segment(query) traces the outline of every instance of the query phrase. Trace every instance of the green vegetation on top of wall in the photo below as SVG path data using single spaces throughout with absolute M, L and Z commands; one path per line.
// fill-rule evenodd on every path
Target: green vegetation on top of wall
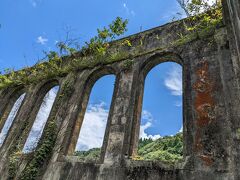
M 6 69 L 5 74 L 0 76 L 0 89 L 6 88 L 10 86 L 23 85 L 27 85 L 32 83 L 36 83 L 44 79 L 52 79 L 50 78 L 65 76 L 68 72 L 86 68 L 91 68 L 97 65 L 102 65 L 133 57 L 135 55 L 128 52 L 121 51 L 108 52 L 107 50 L 110 46 L 110 42 L 126 32 L 128 21 L 118 17 L 107 28 L 105 27 L 101 30 L 97 29 L 98 34 L 94 37 L 81 48 L 80 51 L 72 47 L 69 47 L 66 43 L 60 42 L 57 45 L 60 53 L 53 51 L 46 53 L 46 62 L 39 63 L 32 67 L 16 71 L 10 69 Z M 198 15 L 187 19 L 188 22 L 185 28 L 188 33 L 184 35 L 180 33 L 177 41 L 171 43 L 171 47 L 182 45 L 198 38 L 203 37 L 212 32 L 218 25 L 222 23 L 221 5 L 217 4 L 213 6 L 216 9 L 210 9 L 205 13 L 197 14 L 200 12 L 194 12 Z M 132 47 L 132 42 L 128 39 L 123 39 L 116 45 L 124 46 L 130 48 L 135 48 L 136 53 L 142 54 L 141 47 Z M 191 4 L 190 9 L 200 9 L 198 4 L 199 2 L 191 1 L 196 4 Z M 140 39 L 139 46 L 143 45 L 142 39 Z M 128 69 L 132 64 L 125 64 Z M 61 55 L 63 51 L 65 56 Z M 196 6 L 197 8 L 192 8 Z
M 180 38 L 176 42 L 172 43 L 175 45 L 179 45 L 187 43 L 193 40 L 194 39 L 201 38 L 213 33 L 213 32 L 216 28 L 217 27 L 222 25 L 223 23 L 222 9 L 222 5 L 220 0 L 216 0 L 215 2 L 209 2 L 209 0 L 191 0 L 193 1 L 185 0 L 177 0 L 182 8 L 186 13 L 189 17 L 190 23 L 185 27 L 189 34 L 185 35 L 179 34 Z
M 59 52 L 51 51 L 46 54 L 46 62 L 39 63 L 32 67 L 16 71 L 10 69 L 6 69 L 5 74 L 0 76 L 0 89 L 18 85 L 27 85 L 32 83 L 36 83 L 44 79 L 52 79 L 50 78 L 65 76 L 68 72 L 86 68 L 91 68 L 97 65 L 102 65 L 133 57 L 135 55 L 128 52 L 121 51 L 108 52 L 107 49 L 111 46 L 109 42 L 115 39 L 126 32 L 128 21 L 118 17 L 109 26 L 102 29 L 97 29 L 98 34 L 94 37 L 81 48 L 80 51 L 74 48 L 63 42 L 59 42 L 57 45 Z M 168 46 L 172 47 L 182 45 L 194 40 L 205 36 L 212 33 L 219 24 L 222 24 L 222 11 L 221 4 L 218 2 L 211 6 L 207 6 L 204 0 L 194 0 L 185 7 L 193 16 L 187 19 L 188 23 L 185 27 L 187 34 L 179 34 L 179 39 L 173 42 Z M 124 46 L 130 48 L 135 48 L 135 50 L 137 55 L 142 53 L 141 48 L 143 42 L 141 38 L 138 47 L 132 47 L 132 42 L 128 39 L 123 39 L 116 45 Z M 201 13 L 203 8 L 207 12 Z M 132 64 L 125 64 L 127 68 Z M 64 56 L 60 53 L 65 52 Z
M 119 56 L 115 54 L 107 54 L 107 49 L 109 46 L 109 42 L 115 40 L 119 36 L 123 34 L 127 31 L 126 27 L 128 23 L 128 20 L 124 20 L 118 16 L 108 27 L 105 27 L 101 30 L 97 29 L 98 34 L 92 38 L 87 42 L 85 44 L 82 48 L 78 50 L 72 47 L 69 47 L 66 43 L 62 42 L 56 43 L 60 53 L 53 51 L 46 53 L 46 57 L 45 62 L 41 62 L 30 68 L 26 68 L 18 71 L 14 71 L 13 69 L 6 69 L 4 75 L 0 75 L 0 89 L 6 88 L 10 86 L 17 85 L 24 85 L 32 83 L 38 82 L 43 79 L 48 79 L 59 76 L 63 76 L 69 72 L 72 71 L 88 67 L 93 67 L 98 64 L 113 62 L 115 58 L 119 58 Z M 131 42 L 125 40 L 122 45 L 127 46 L 131 46 Z M 64 56 L 60 55 L 64 52 Z M 69 61 L 70 58 L 73 61 Z

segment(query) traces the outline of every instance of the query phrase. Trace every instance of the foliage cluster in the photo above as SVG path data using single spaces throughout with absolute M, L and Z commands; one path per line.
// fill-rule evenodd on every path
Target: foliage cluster
M 106 49 L 109 45 L 108 42 L 113 40 L 117 37 L 125 33 L 127 29 L 126 29 L 128 22 L 128 20 L 124 20 L 124 21 L 119 17 L 117 17 L 115 21 L 111 22 L 113 23 L 109 25 L 108 28 L 104 27 L 101 31 L 101 29 L 97 29 L 98 35 L 90 39 L 90 40 L 91 41 L 86 43 L 86 47 L 82 47 L 84 48 L 82 49 L 84 54 L 93 53 L 99 55 L 105 55 L 106 51 Z
M 187 9 L 188 9 L 190 14 L 194 16 L 191 17 L 191 20 L 195 22 L 194 26 L 188 28 L 189 31 L 196 31 L 205 29 L 208 30 L 214 28 L 220 23 L 222 22 L 222 7 L 221 2 L 217 0 L 215 3 L 211 4 L 210 3 L 208 0 L 194 0 L 190 3 L 188 4 Z
M 53 118 L 52 120 L 50 120 L 47 127 L 44 132 L 43 139 L 41 143 L 38 147 L 34 152 L 34 153 L 29 154 L 29 158 L 27 160 L 21 149 L 19 144 L 12 149 L 11 153 L 9 156 L 9 168 L 8 175 L 9 175 L 8 179 L 14 179 L 16 175 L 16 173 L 22 161 L 26 160 L 29 161 L 27 165 L 22 173 L 19 178 L 21 180 L 32 180 L 36 178 L 39 174 L 41 168 L 45 161 L 51 156 L 52 150 L 53 149 L 56 137 L 56 124 Z
M 139 143 L 138 154 L 138 159 L 141 160 L 158 160 L 165 163 L 172 164 L 182 159 L 183 153 L 183 137 L 182 133 L 179 133 L 174 136 L 166 136 L 158 139 L 154 141 L 151 139 L 140 139 Z
M 21 175 L 19 179 L 22 180 L 32 180 L 36 178 L 39 174 L 40 173 L 40 169 L 46 160 L 51 156 L 55 141 L 56 137 L 56 124 L 54 119 L 50 121 L 45 131 L 42 143 L 40 145 L 36 150 L 33 155 L 33 157 L 29 163 L 27 165 Z
M 52 150 L 53 150 L 57 135 L 57 124 L 55 115 L 56 113 L 57 108 L 53 109 L 53 116 L 50 117 L 47 123 L 40 141 L 34 151 L 28 154 L 23 154 L 22 150 L 23 144 L 22 138 L 25 136 L 28 131 L 29 127 L 30 124 L 26 120 L 20 130 L 23 134 L 20 138 L 18 142 L 11 148 L 9 158 L 9 172 L 8 170 L 9 179 L 14 179 L 18 170 L 21 165 L 23 161 L 27 164 L 26 165 L 25 167 L 18 178 L 18 179 L 23 180 L 31 180 L 36 179 L 37 176 L 41 173 L 41 169 L 46 162 L 48 161 L 52 154 Z M 72 90 L 68 88 L 74 83 L 70 81 L 66 81 L 63 85 L 64 86 L 59 97 L 59 98 L 56 99 L 56 107 L 59 107 L 61 102 L 60 99 L 64 102 L 67 97 L 68 99 L 69 94 Z
M 95 162 L 96 161 L 100 158 L 101 149 L 99 148 L 93 148 L 87 151 L 76 151 L 74 154 L 74 156 L 79 156 L 77 157 L 83 161 L 87 161 L 87 162 L 91 161 Z
M 209 34 L 217 28 L 215 27 L 217 27 L 222 24 L 223 19 L 222 12 L 222 5 L 220 0 L 212 1 L 214 0 L 177 0 L 182 8 L 185 12 L 188 17 L 189 22 L 188 25 L 185 25 L 186 29 L 189 33 L 188 34 L 184 36 L 185 35 L 179 34 L 180 38 L 177 42 L 183 44 L 189 41 L 191 41 L 191 39 L 205 36 Z
M 22 160 L 23 156 L 22 150 L 23 146 L 22 141 L 23 143 L 23 137 L 26 135 L 27 131 L 30 127 L 30 123 L 27 121 L 25 121 L 22 126 L 21 126 L 19 131 L 22 132 L 22 136 L 20 138 L 19 136 L 19 141 L 12 146 L 11 147 L 9 151 L 9 155 L 8 157 L 9 161 L 8 168 L 8 180 L 16 179 L 15 178 L 16 174 L 21 163 L 23 159 Z

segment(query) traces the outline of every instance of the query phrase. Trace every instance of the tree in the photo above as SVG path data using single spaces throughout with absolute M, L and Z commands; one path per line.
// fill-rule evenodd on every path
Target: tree
M 189 18 L 190 14 L 188 8 L 187 10 L 187 5 L 189 2 L 189 0 L 177 0 L 177 1 L 182 9 L 183 9 L 185 13 Z
M 180 6 L 184 11 L 188 17 L 191 16 L 193 16 L 210 10 L 213 9 L 217 8 L 221 6 L 221 1 L 219 0 L 177 0 L 177 1 Z

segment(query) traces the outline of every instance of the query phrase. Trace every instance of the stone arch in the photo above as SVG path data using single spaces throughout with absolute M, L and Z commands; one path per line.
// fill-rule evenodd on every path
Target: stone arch
M 26 90 L 24 86 L 15 86 L 17 87 L 9 88 L 2 90 L 0 97 L 0 104 L 1 102 L 0 111 L 0 118 L 2 117 L 6 109 L 9 105 L 17 100 L 19 96 L 25 92 L 26 92 Z
M 3 145 L 14 123 L 16 118 L 19 113 L 22 106 L 24 102 L 26 93 L 26 89 L 22 86 L 17 86 L 17 87 L 10 89 L 12 90 L 7 89 L 4 94 L 8 94 L 8 96 L 5 100 L 5 104 L 3 101 L 0 117 L 0 135 L 3 135 L 2 132 L 4 128 L 5 127 L 5 131 L 7 131 L 2 140 L 2 144 L 0 141 L 0 147 Z M 18 100 L 19 101 L 20 101 L 15 110 L 16 110 L 16 112 L 12 112 Z M 5 125 L 7 124 L 5 123 L 9 123 L 9 125 L 6 129 Z M 11 114 L 12 113 L 13 113 L 12 116 L 14 117 L 9 117 Z M 21 101 L 20 98 L 20 97 L 22 97 Z M 12 119 L 10 120 L 9 118 L 10 118 Z M 9 93 L 7 92 L 10 91 Z
M 38 84 L 36 88 L 37 88 L 36 91 L 36 96 L 40 96 L 39 100 L 40 99 L 42 99 L 44 95 L 45 94 L 52 88 L 55 86 L 61 86 L 61 82 L 57 79 L 54 79 L 56 78 L 50 80 L 44 81 Z
M 105 151 L 106 148 L 110 122 L 108 121 L 111 119 L 112 113 L 112 106 L 117 87 L 119 77 L 118 79 L 118 70 L 112 67 L 108 66 L 106 67 L 102 67 L 94 70 L 89 74 L 84 83 L 83 93 L 84 91 L 84 93 L 81 99 L 81 101 L 79 105 L 80 107 L 78 110 L 78 115 L 75 121 L 75 125 L 73 127 L 71 131 L 71 139 L 68 146 L 67 150 L 66 155 L 73 155 L 77 142 L 81 129 L 81 125 L 82 125 L 86 110 L 89 100 L 93 87 L 97 81 L 106 75 L 114 75 L 115 77 L 115 83 L 113 91 L 113 95 L 112 98 L 106 127 L 105 132 L 103 143 L 101 150 L 101 153 L 100 158 L 101 156 L 100 162 L 102 162 Z
M 60 81 L 57 79 L 53 79 L 51 80 L 45 81 L 36 85 L 36 87 L 34 91 L 35 92 L 33 95 L 35 98 L 35 105 L 31 110 L 31 112 L 28 119 L 26 120 L 29 122 L 29 126 L 22 132 L 22 140 L 20 143 L 23 148 L 25 144 L 27 140 L 27 139 L 35 121 L 42 104 L 45 96 L 51 89 L 57 86 L 59 86 L 59 90 L 58 91 L 55 99 L 50 112 L 49 116 L 47 118 L 46 123 L 46 125 L 48 121 L 54 108 L 56 103 L 56 98 L 57 100 L 60 91 L 61 85 Z M 44 133 L 45 126 L 44 126 L 42 134 Z M 39 140 L 38 142 L 41 141 L 41 136 Z
M 185 117 L 184 109 L 186 105 L 185 104 L 185 92 L 186 86 L 185 82 L 186 76 L 186 69 L 184 65 L 184 61 L 183 60 L 179 55 L 172 53 L 168 52 L 170 53 L 157 53 L 150 57 L 145 59 L 140 65 L 138 79 L 138 86 L 136 94 L 135 102 L 133 123 L 131 129 L 130 151 L 130 156 L 133 156 L 137 154 L 137 147 L 140 130 L 141 117 L 143 98 L 144 90 L 145 80 L 148 74 L 153 68 L 162 63 L 167 62 L 173 62 L 178 64 L 181 65 L 182 69 L 182 78 L 183 86 L 182 84 L 183 90 L 183 111 L 183 115 L 182 119 L 183 121 L 184 145 L 186 144 L 186 140 L 185 133 L 186 129 L 185 124 Z M 183 153 L 186 154 L 186 152 Z

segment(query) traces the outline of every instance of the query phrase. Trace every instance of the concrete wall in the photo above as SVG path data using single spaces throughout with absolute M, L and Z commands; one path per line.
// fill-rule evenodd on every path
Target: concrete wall
M 230 167 L 235 174 L 236 179 L 240 179 L 240 174 L 239 170 L 240 164 L 240 153 L 239 155 L 240 149 L 239 142 L 240 122 L 239 120 L 240 116 L 239 107 L 240 101 L 239 96 L 240 96 L 239 92 L 240 86 L 240 1 L 238 0 L 223 0 L 223 6 L 225 22 L 227 31 L 228 39 L 230 43 L 231 54 L 232 58 L 232 64 L 234 71 L 234 78 L 231 79 L 232 83 L 226 83 L 227 87 L 228 87 L 226 90 L 229 97 L 229 106 L 230 116 L 231 116 L 230 120 L 232 124 L 232 133 L 233 131 L 232 138 L 232 157 L 231 161 L 233 162 L 231 167 Z M 234 97 L 234 101 L 230 99 Z M 225 70 L 228 71 L 227 67 Z
M 239 156 L 240 127 L 239 122 L 239 89 L 233 55 L 229 39 L 228 28 L 224 26 L 205 36 L 192 39 L 185 43 L 178 43 L 179 36 L 176 32 L 186 33 L 183 20 L 128 37 L 132 44 L 131 47 L 123 46 L 119 47 L 113 41 L 110 52 L 128 53 L 127 58 L 108 64 L 71 72 L 62 77 L 56 77 L 22 87 L 14 87 L 0 91 L 0 118 L 3 123 L 4 115 L 12 105 L 8 102 L 14 102 L 19 95 L 12 95 L 18 92 L 26 92 L 26 97 L 3 145 L 0 150 L 0 179 L 19 179 L 23 173 L 30 169 L 36 156 L 36 152 L 26 155 L 21 155 L 16 167 L 11 167 L 13 154 L 17 150 L 21 150 L 33 123 L 43 98 L 47 91 L 56 84 L 60 84 L 60 90 L 39 144 L 36 150 L 40 148 L 48 134 L 47 130 L 54 120 L 54 141 L 53 148 L 38 167 L 38 179 L 51 180 L 74 180 L 80 179 L 93 180 L 98 179 L 105 180 L 121 180 L 125 179 L 138 180 L 175 180 L 238 180 Z M 158 162 L 135 161 L 130 158 L 136 151 L 137 142 L 140 125 L 140 118 L 143 95 L 144 81 L 147 74 L 152 68 L 161 63 L 170 61 L 178 63 L 183 66 L 183 114 L 184 160 L 175 166 L 171 166 Z M 80 129 L 91 88 L 98 79 L 107 74 L 116 74 L 116 79 L 113 97 L 101 154 L 100 162 L 83 163 L 71 155 L 76 143 L 76 134 Z M 15 175 L 10 177 L 11 173 Z

